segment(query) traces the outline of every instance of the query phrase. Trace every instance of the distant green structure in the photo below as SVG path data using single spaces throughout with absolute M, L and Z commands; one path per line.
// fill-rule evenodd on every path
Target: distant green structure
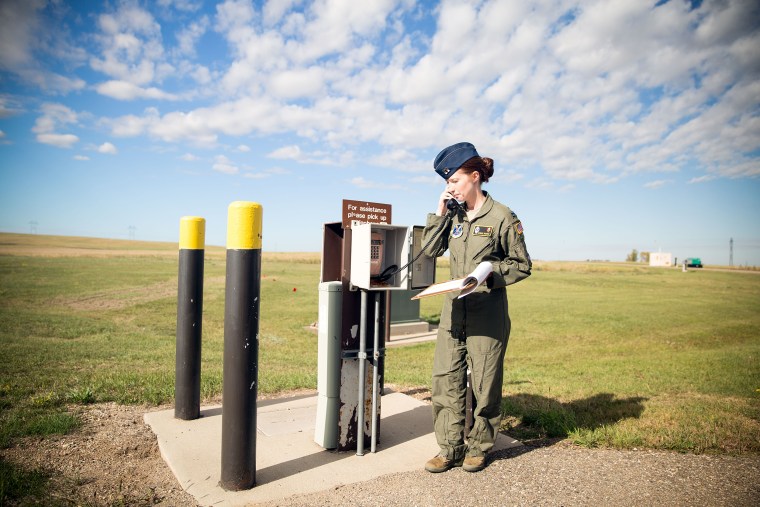
M 703 266 L 702 262 L 700 258 L 695 258 L 691 257 L 693 258 L 686 258 L 684 261 L 686 267 L 691 267 L 702 268 Z

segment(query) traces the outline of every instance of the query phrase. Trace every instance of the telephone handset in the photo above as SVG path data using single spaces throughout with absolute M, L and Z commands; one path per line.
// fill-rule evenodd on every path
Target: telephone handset
M 453 211 L 455 212 L 461 209 L 465 211 L 467 210 L 467 208 L 466 201 L 458 201 L 452 198 L 447 201 L 446 206 L 449 211 Z

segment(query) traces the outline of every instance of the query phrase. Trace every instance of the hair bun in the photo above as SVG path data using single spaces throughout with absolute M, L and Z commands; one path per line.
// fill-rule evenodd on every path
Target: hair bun
M 494 172 L 494 162 L 492 158 L 486 157 L 481 157 L 484 165 L 483 169 L 484 177 L 485 175 L 484 181 L 486 182 L 493 176 Z

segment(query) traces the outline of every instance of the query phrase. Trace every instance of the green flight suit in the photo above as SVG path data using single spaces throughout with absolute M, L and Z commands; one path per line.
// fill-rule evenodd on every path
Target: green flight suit
M 487 282 L 462 299 L 457 299 L 457 293 L 449 293 L 445 295 L 437 337 L 433 369 L 432 398 L 435 436 L 443 454 L 457 460 L 466 454 L 483 455 L 493 447 L 501 419 L 501 408 L 504 355 L 510 331 L 506 286 L 517 282 L 531 275 L 531 261 L 525 245 L 523 228 L 516 215 L 507 207 L 494 200 L 484 191 L 487 199 L 471 222 L 462 210 L 444 227 L 445 217 L 429 214 L 421 243 L 427 246 L 425 253 L 433 258 L 450 250 L 450 274 L 452 279 L 466 277 L 482 261 L 492 261 L 493 271 Z M 463 438 L 465 420 L 466 372 L 469 366 L 475 402 L 473 409 L 473 425 L 466 445 Z

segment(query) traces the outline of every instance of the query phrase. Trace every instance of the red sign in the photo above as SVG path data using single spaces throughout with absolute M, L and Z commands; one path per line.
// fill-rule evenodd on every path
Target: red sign
M 387 204 L 348 200 L 343 199 L 343 203 L 342 222 L 343 228 L 351 228 L 352 223 L 366 223 L 391 224 L 391 205 Z

